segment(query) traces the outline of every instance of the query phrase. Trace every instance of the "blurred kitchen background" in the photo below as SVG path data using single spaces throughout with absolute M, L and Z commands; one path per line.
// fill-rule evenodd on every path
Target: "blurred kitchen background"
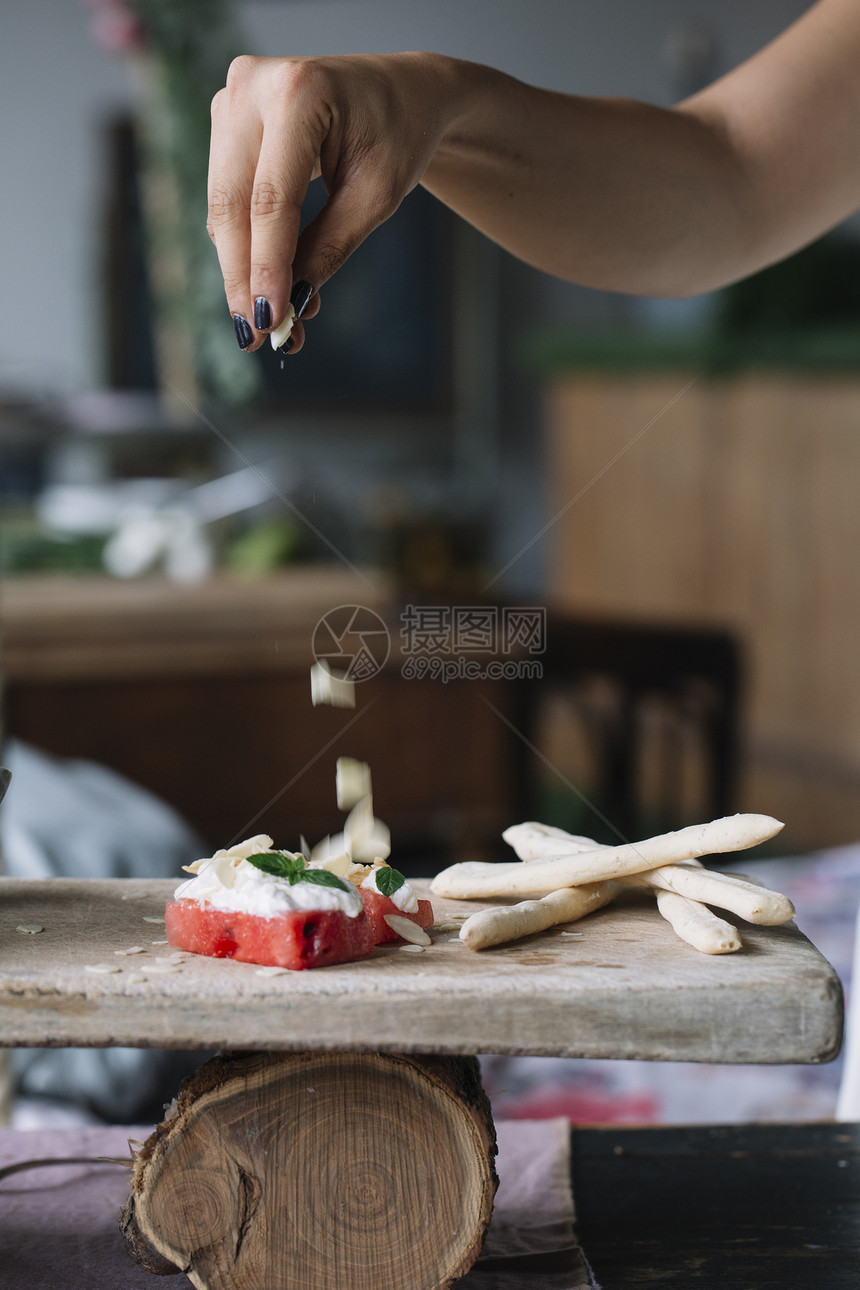
M 418 190 L 330 284 L 300 357 L 239 354 L 204 224 L 208 105 L 235 53 L 296 54 L 431 49 L 484 62 L 547 88 L 673 103 L 753 53 L 807 7 L 801 0 L 650 0 L 440 0 L 429 6 L 394 0 L 115 0 L 6 0 L 0 43 L 0 125 L 5 176 L 0 211 L 0 485 L 5 758 L 16 774 L 0 819 L 7 866 L 12 872 L 168 875 L 205 849 L 263 830 L 287 847 L 338 830 L 333 761 L 344 753 L 372 763 L 377 813 L 392 826 L 395 862 L 415 873 L 467 855 L 498 855 L 500 828 L 527 813 L 608 840 L 735 810 L 767 811 L 787 821 L 776 855 L 842 848 L 817 873 L 819 931 L 837 922 L 835 956 L 847 962 L 855 902 L 821 876 L 839 869 L 855 894 L 860 833 L 860 715 L 857 480 L 860 476 L 860 254 L 856 220 L 782 265 L 729 290 L 686 301 L 637 299 L 567 286 L 515 262 Z M 317 622 L 339 605 L 362 605 L 387 623 L 392 652 L 360 692 L 356 714 L 310 706 L 308 672 Z M 440 612 L 446 629 L 429 654 L 542 661 L 541 680 L 403 679 L 407 605 Z M 454 607 L 547 610 L 541 647 L 450 636 Z

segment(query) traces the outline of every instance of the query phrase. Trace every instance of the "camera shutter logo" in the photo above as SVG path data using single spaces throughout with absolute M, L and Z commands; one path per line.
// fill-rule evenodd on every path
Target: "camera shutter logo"
M 386 664 L 390 651 L 390 635 L 384 620 L 374 610 L 358 605 L 343 605 L 328 611 L 318 622 L 314 630 L 312 646 L 316 662 L 325 662 L 333 672 L 345 674 L 348 679 L 356 683 L 370 679 L 379 673 Z

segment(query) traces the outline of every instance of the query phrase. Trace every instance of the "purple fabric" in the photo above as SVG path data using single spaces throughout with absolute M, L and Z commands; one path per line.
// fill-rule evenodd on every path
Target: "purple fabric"
M 130 1170 L 113 1164 L 88 1164 L 31 1169 L 0 1180 L 0 1286 L 13 1290 L 143 1290 L 155 1290 L 159 1286 L 188 1284 L 184 1277 L 165 1281 L 134 1265 L 126 1254 L 117 1219 L 129 1191 Z M 36 1131 L 0 1130 L 0 1168 L 19 1161 L 50 1157 L 103 1156 L 129 1157 L 128 1138 L 144 1139 L 152 1129 L 99 1127 Z
M 127 1257 L 117 1220 L 129 1189 L 129 1169 L 109 1164 L 57 1165 L 31 1169 L 0 1179 L 0 1287 L 7 1290 L 156 1290 L 161 1286 L 181 1290 L 191 1283 L 182 1275 L 160 1279 L 140 1268 Z M 548 1121 L 535 1124 L 498 1125 L 500 1190 L 484 1258 L 469 1275 L 456 1284 L 464 1290 L 585 1290 L 593 1284 L 573 1237 L 573 1205 L 569 1182 L 569 1132 L 566 1124 Z M 150 1128 L 84 1127 L 30 1131 L 0 1129 L 0 1168 L 24 1160 L 89 1156 L 129 1156 L 128 1138 L 143 1140 Z

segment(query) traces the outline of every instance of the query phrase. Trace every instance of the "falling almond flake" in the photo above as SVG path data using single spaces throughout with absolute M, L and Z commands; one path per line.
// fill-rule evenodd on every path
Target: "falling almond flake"
M 121 970 L 120 966 L 108 964 L 94 964 L 85 966 L 84 971 L 91 974 L 95 974 L 99 975 L 119 973 Z
M 372 797 L 369 793 L 362 796 L 352 809 L 345 822 L 343 832 L 347 847 L 353 859 L 357 861 L 372 861 L 378 858 L 386 859 L 390 853 L 390 831 L 373 813 Z
M 364 797 L 371 797 L 371 772 L 368 764 L 354 758 L 339 757 L 336 764 L 336 795 L 338 808 L 343 811 L 348 811 Z
M 344 674 L 333 672 L 324 660 L 314 664 L 310 670 L 312 705 L 326 704 L 337 707 L 355 708 L 355 684 Z
M 35 935 L 44 931 L 44 926 L 34 923 L 24 923 L 18 925 L 15 930 L 20 933 L 30 935 Z

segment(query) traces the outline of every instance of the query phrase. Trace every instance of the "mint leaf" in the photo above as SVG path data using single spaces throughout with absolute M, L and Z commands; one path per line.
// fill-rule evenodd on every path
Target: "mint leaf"
M 307 882 L 322 886 L 330 887 L 348 891 L 352 885 L 345 882 L 335 874 L 328 870 L 322 869 L 305 869 L 294 877 L 290 882 Z
M 247 857 L 249 863 L 262 871 L 277 877 L 284 878 L 292 885 L 300 876 L 304 869 L 304 858 L 293 858 L 278 852 L 258 853 Z
M 286 880 L 291 885 L 303 882 L 349 891 L 351 884 L 346 883 L 329 870 L 305 868 L 305 858 L 300 855 L 294 857 L 278 852 L 258 853 L 247 858 L 249 863 L 264 872 Z
M 405 884 L 404 874 L 389 866 L 377 868 L 375 878 L 377 890 L 386 897 L 390 897 Z

